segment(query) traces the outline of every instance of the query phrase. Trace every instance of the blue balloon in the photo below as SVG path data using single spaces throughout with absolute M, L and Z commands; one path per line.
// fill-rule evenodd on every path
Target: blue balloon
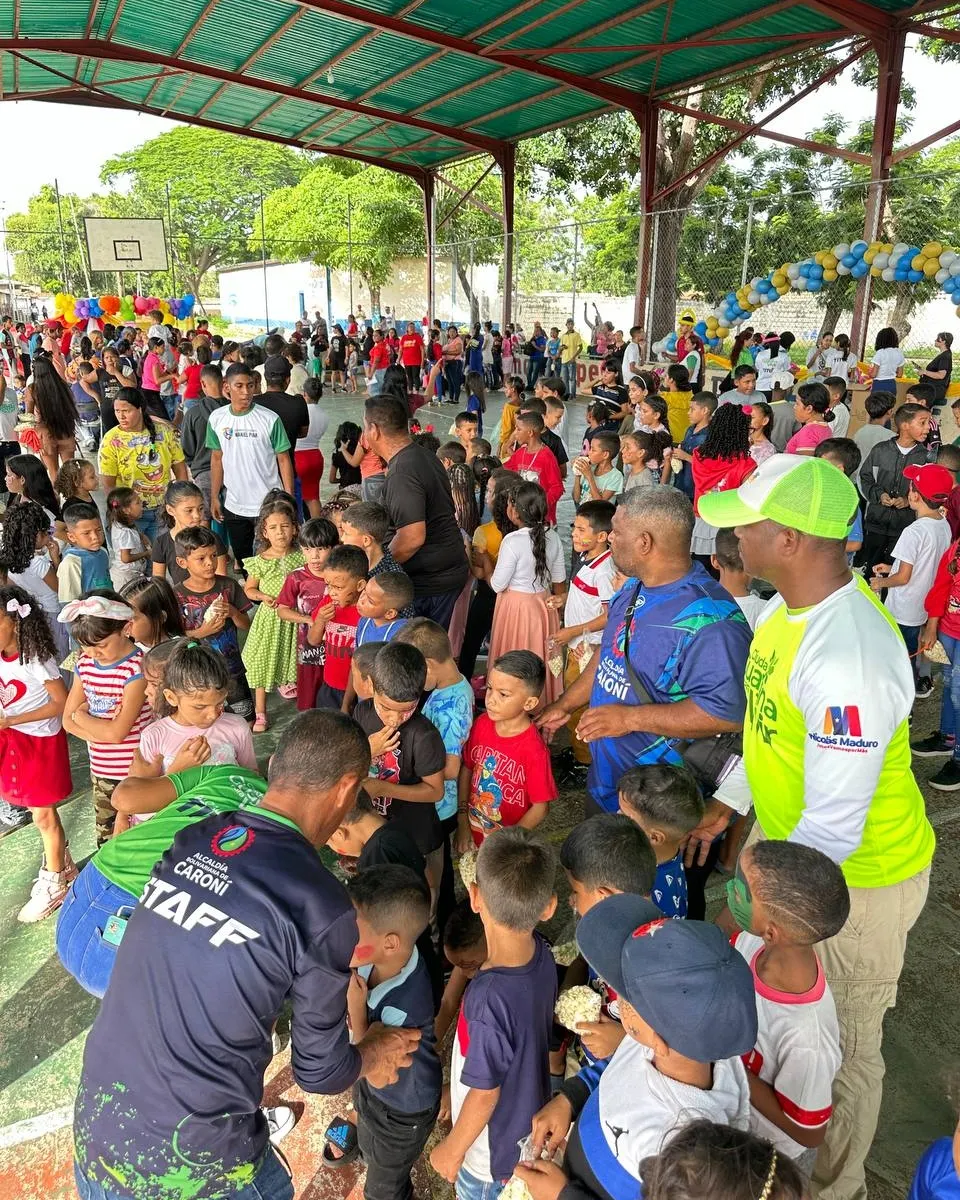
M 809 276 L 810 269 L 813 264 L 809 262 L 804 262 L 799 265 L 798 272 L 799 276 L 806 278 Z
M 861 240 L 856 242 L 851 245 L 851 253 L 861 259 L 868 248 L 868 244 L 864 241 Z
M 907 281 L 909 274 L 909 269 L 902 267 L 897 267 L 895 274 L 895 280 L 898 282 L 903 282 Z
M 908 279 L 910 283 L 915 284 L 921 282 L 924 278 L 923 271 L 911 269 L 908 273 Z
M 823 279 L 810 277 L 807 286 L 807 291 L 812 292 L 819 292 L 823 287 Z
M 842 265 L 852 269 L 856 265 L 857 259 L 852 253 L 848 253 L 841 258 Z
M 669 352 L 676 350 L 677 339 L 677 335 L 675 332 L 671 331 L 664 340 L 665 349 Z
M 817 264 L 813 264 L 810 269 L 808 278 L 812 280 L 822 280 L 823 276 L 823 267 Z
M 702 339 L 705 335 L 707 330 L 706 322 L 701 320 L 694 325 L 694 332 L 698 334 Z

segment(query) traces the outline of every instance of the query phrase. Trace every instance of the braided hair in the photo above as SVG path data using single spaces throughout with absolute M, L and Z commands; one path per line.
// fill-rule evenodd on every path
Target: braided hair
M 544 588 L 549 588 L 550 578 L 546 555 L 546 525 L 547 503 L 545 491 L 540 485 L 532 482 L 524 482 L 511 493 L 511 500 L 521 527 L 529 530 L 535 565 L 535 580 L 542 584 Z
M 447 471 L 454 503 L 456 520 L 459 528 L 472 537 L 479 522 L 475 477 L 472 466 L 465 463 L 452 464 Z
M 24 501 L 8 509 L 5 516 L 0 537 L 0 563 L 9 573 L 24 574 L 37 551 L 38 539 L 41 534 L 48 535 L 50 531 L 49 517 L 40 505 L 31 501 Z
M 145 398 L 138 387 L 125 387 L 118 390 L 115 401 L 121 401 L 138 409 L 141 413 L 145 431 L 148 433 L 151 443 L 157 443 L 157 429 L 153 419 L 147 407 Z
M 0 611 L 14 621 L 20 663 L 46 662 L 57 657 L 57 647 L 46 617 L 38 601 L 21 587 L 10 584 L 0 586 Z M 28 609 L 27 616 L 21 616 L 18 609 Z
M 741 405 L 735 404 L 723 404 L 713 415 L 707 428 L 707 433 L 704 441 L 697 451 L 701 458 L 728 461 L 749 457 L 750 451 L 750 418 Z

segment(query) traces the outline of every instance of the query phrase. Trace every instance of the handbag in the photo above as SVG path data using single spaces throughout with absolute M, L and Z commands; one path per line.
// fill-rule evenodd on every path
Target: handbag
M 742 731 L 720 733 L 711 737 L 692 739 L 667 739 L 706 793 L 712 793 L 717 786 L 727 775 L 736 759 L 743 756 Z M 656 704 L 631 664 L 629 655 L 632 617 L 635 611 L 641 585 L 639 583 L 625 612 L 625 624 L 623 652 L 626 673 L 635 694 L 641 703 Z

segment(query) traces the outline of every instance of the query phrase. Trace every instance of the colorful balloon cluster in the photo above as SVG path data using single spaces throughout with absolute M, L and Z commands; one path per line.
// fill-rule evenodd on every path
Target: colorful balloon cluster
M 119 319 L 125 322 L 132 322 L 152 311 L 159 309 L 165 320 L 186 320 L 192 315 L 197 300 L 192 293 L 179 298 L 159 299 L 155 297 L 103 295 L 99 297 L 78 298 L 66 293 L 57 293 L 54 298 L 53 316 L 70 322 L 86 320 L 93 318 Z
M 936 241 L 917 247 L 902 243 L 861 242 L 842 243 L 795 263 L 785 263 L 764 278 L 754 278 L 734 292 L 728 293 L 703 324 L 708 340 L 725 338 L 732 327 L 739 325 L 760 308 L 769 305 L 791 290 L 818 292 L 841 276 L 849 276 L 858 280 L 869 274 L 884 281 L 916 284 L 926 280 L 933 280 L 958 303 L 957 313 L 960 317 L 960 254 Z

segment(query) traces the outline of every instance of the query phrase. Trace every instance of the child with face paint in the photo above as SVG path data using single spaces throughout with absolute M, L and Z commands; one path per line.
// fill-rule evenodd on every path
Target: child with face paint
M 348 1013 L 354 1042 L 359 1041 L 374 1022 L 419 1029 L 422 1033 L 410 1067 L 400 1072 L 396 1082 L 379 1089 L 362 1080 L 354 1086 L 353 1097 L 357 1117 L 356 1144 L 366 1163 L 365 1200 L 410 1200 L 413 1194 L 409 1173 L 422 1152 L 438 1115 L 442 1083 L 442 1068 L 435 1049 L 433 992 L 429 973 L 415 944 L 429 923 L 430 893 L 422 876 L 403 865 L 381 865 L 361 871 L 347 886 L 357 913 L 358 941 L 350 966 L 353 970 L 347 994 Z M 349 1157 L 351 1147 L 347 1144 L 340 1165 Z
M 751 966 L 757 998 L 758 1032 L 755 1048 L 744 1058 L 749 1074 L 752 1131 L 766 1138 L 807 1172 L 812 1170 L 816 1147 L 823 1142 L 831 1113 L 832 1083 L 841 1062 L 839 1027 L 833 998 L 814 946 L 839 932 L 847 920 L 851 901 L 841 868 L 820 851 L 793 842 L 760 840 L 747 847 L 740 855 L 734 878 L 727 882 L 727 900 L 731 915 L 741 930 L 733 944 Z

